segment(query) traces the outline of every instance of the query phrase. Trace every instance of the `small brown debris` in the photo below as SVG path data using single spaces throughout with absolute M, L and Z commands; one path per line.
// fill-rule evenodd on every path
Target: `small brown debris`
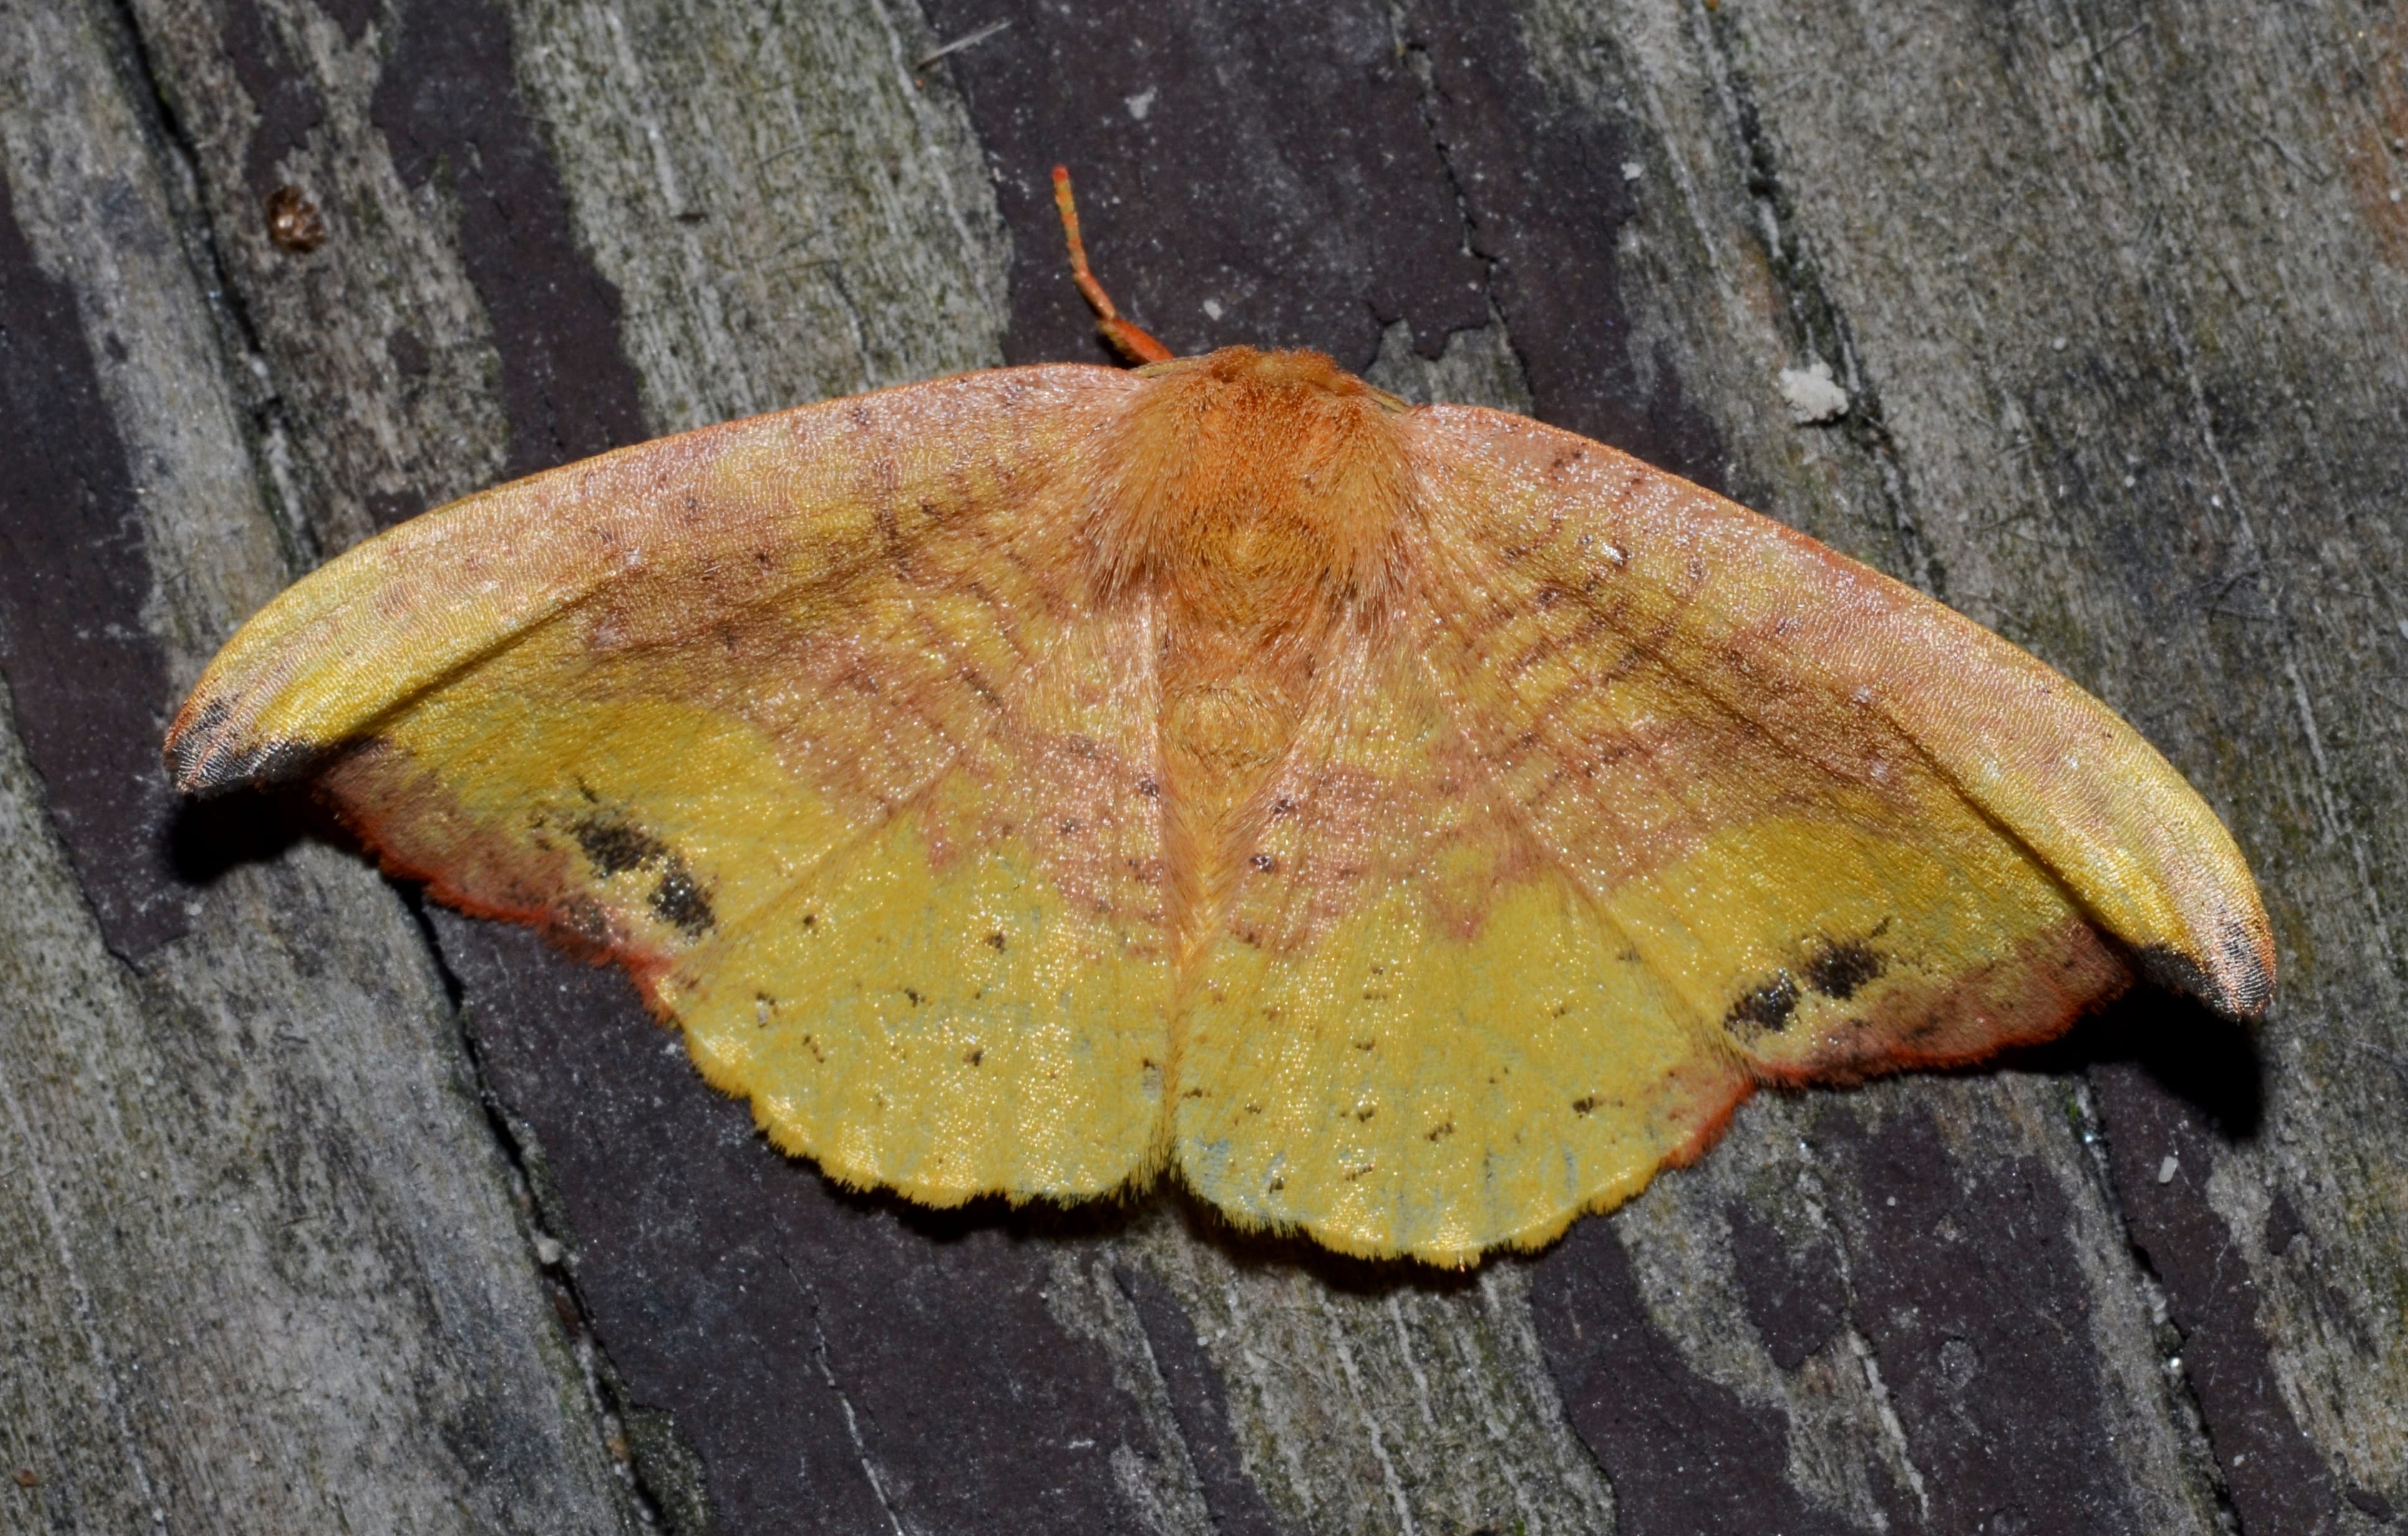
M 325 223 L 318 208 L 299 187 L 288 184 L 276 188 L 266 198 L 267 228 L 273 244 L 286 252 L 298 254 L 311 252 L 323 244 L 327 235 Z

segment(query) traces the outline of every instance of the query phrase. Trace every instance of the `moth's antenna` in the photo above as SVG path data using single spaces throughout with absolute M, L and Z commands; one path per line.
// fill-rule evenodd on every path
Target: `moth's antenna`
M 1121 317 L 1111 300 L 1091 273 L 1081 235 L 1067 166 L 1056 165 L 1053 172 L 1055 199 L 1067 238 L 1074 281 L 1097 316 L 1097 330 L 1111 346 L 1133 363 L 1143 364 L 1171 361 L 1176 354 L 1147 332 Z

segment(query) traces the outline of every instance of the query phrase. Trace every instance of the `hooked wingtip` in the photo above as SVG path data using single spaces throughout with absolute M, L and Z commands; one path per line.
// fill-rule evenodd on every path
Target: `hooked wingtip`
M 164 744 L 163 756 L 170 780 L 179 793 L 189 795 L 204 794 L 212 784 L 211 760 L 214 747 L 223 735 L 230 708 L 222 697 L 205 701 L 197 695 L 186 703 L 170 725 Z
M 2194 955 L 2165 945 L 2150 945 L 2136 955 L 2144 975 L 2153 983 L 2192 996 L 2225 1016 L 2248 1024 L 2260 1020 L 2272 1002 L 2275 988 L 2275 961 L 2271 934 L 2261 922 L 2253 926 L 2233 915 L 2221 924 L 2211 954 Z
M 231 709 L 223 698 L 187 708 L 171 726 L 165 744 L 164 760 L 171 781 L 179 794 L 207 798 L 247 785 L 266 786 L 299 777 L 317 754 L 308 743 L 288 739 L 261 742 L 243 740 L 230 722 Z

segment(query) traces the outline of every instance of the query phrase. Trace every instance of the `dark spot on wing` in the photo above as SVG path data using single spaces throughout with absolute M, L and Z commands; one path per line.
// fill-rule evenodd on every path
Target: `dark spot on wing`
M 1886 965 L 1882 956 L 1859 941 L 1827 943 L 1808 960 L 1805 969 L 1807 982 L 1813 991 L 1826 997 L 1843 1001 L 1853 997 L 1857 990 L 1881 975 Z
M 1584 1117 L 1594 1112 L 1600 1101 L 1598 1095 L 1590 1094 L 1571 1102 L 1570 1108 L 1577 1114 Z
M 573 823 L 571 829 L 581 849 L 600 875 L 612 876 L 631 871 L 665 855 L 667 850 L 661 842 L 620 816 L 598 812 Z
M 715 914 L 704 889 L 680 859 L 671 854 L 661 880 L 649 899 L 653 912 L 690 939 L 697 939 L 715 926 Z
M 1007 941 L 1005 934 L 1000 931 L 995 931 L 986 936 L 985 941 L 999 953 L 1003 952 L 1006 948 Z
M 598 875 L 609 878 L 652 867 L 660 870 L 659 878 L 647 901 L 656 916 L 694 940 L 713 928 L 717 920 L 705 884 L 668 846 L 616 811 L 598 811 L 570 823 L 569 831 Z
M 1777 1032 L 1784 1029 L 1799 1005 L 1798 985 L 1786 970 L 1776 972 L 1770 980 L 1743 995 L 1732 1006 L 1726 1018 L 1726 1027 L 1736 1033 L 1748 1031 Z

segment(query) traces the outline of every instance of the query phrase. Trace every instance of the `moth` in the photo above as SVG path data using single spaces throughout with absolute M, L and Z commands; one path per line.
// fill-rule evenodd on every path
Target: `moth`
M 1407 406 L 1311 352 L 1235 348 L 1179 358 L 1117 312 L 1088 269 L 1065 173 L 1055 172 L 1074 277 L 1134 371 L 1078 364 L 988 370 L 818 404 L 636 446 L 472 495 L 365 542 L 285 592 L 227 643 L 172 725 L 166 760 L 189 794 L 308 773 L 389 870 L 465 912 L 536 926 L 573 951 L 623 965 L 713 1085 L 747 1099 L 767 1139 L 840 1181 L 943 1206 L 987 1195 L 1075 1201 L 1175 1177 L 1241 1227 L 1300 1230 L 1337 1251 L 1461 1266 L 1498 1247 L 1536 1247 L 1705 1149 L 1756 1086 L 1841 1084 L 2049 1039 L 2144 974 L 2244 1019 L 2268 1004 L 2275 955 L 2258 890 L 2228 831 L 2164 758 L 2101 703 L 2024 652 L 1912 589 L 1711 493 L 1589 439 L 1484 408 Z

